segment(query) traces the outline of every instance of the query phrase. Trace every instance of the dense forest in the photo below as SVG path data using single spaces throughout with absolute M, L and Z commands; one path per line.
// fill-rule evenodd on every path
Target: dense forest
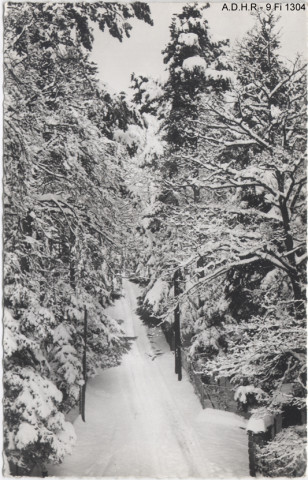
M 274 14 L 255 14 L 255 27 L 232 49 L 227 39 L 216 41 L 206 19 L 208 4 L 187 4 L 170 24 L 170 40 L 161 54 L 169 75 L 165 82 L 131 74 L 131 96 L 112 94 L 100 84 L 96 65 L 90 61 L 94 23 L 121 41 L 130 35 L 132 17 L 152 25 L 149 4 L 97 3 L 8 3 L 5 10 L 4 179 L 4 445 L 7 465 L 13 475 L 28 475 L 36 464 L 59 463 L 71 450 L 75 440 L 74 428 L 64 417 L 79 401 L 86 379 L 95 375 L 97 369 L 117 365 L 131 344 L 120 325 L 104 311 L 121 293 L 121 276 L 125 270 L 144 288 L 139 309 L 157 323 L 172 326 L 175 312 L 181 312 L 180 345 L 184 347 L 195 369 L 206 378 L 229 377 L 239 403 L 250 406 L 254 414 L 304 411 L 306 398 L 306 317 L 305 308 L 306 248 L 306 65 L 300 57 L 287 61 L 280 56 L 279 18 Z M 305 427 L 291 421 L 273 440 L 260 449 L 265 476 L 303 475 L 305 467 Z M 87 324 L 87 371 L 84 372 L 85 320 Z

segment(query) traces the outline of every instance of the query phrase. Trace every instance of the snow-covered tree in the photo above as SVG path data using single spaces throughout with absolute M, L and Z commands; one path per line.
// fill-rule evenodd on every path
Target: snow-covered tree
M 256 17 L 256 25 L 230 57 L 233 70 L 223 73 L 229 78 L 228 89 L 209 95 L 206 90 L 198 98 L 198 118 L 189 119 L 197 147 L 183 146 L 172 152 L 172 175 L 167 174 L 163 158 L 157 177 L 160 187 L 148 216 L 148 227 L 154 239 L 153 254 L 148 262 L 155 274 L 145 293 L 148 301 L 154 298 L 151 291 L 157 280 L 170 282 L 177 266 L 185 273 L 180 300 L 183 322 L 183 334 L 191 346 L 191 360 L 199 373 L 230 377 L 236 388 L 245 388 L 249 394 L 242 396 L 238 390 L 238 399 L 252 397 L 256 405 L 265 405 L 273 411 L 283 411 L 288 405 L 303 409 L 306 392 L 306 361 L 304 300 L 305 296 L 305 248 L 306 118 L 306 67 L 299 58 L 289 63 L 279 57 L 279 36 L 276 16 L 262 13 Z M 158 316 L 173 312 L 175 305 L 171 295 L 153 304 Z M 293 384 L 289 394 L 284 393 L 285 384 Z
M 226 53 L 228 41 L 216 41 L 212 39 L 206 17 L 206 11 L 209 5 L 186 5 L 180 14 L 174 17 L 170 28 L 171 38 L 163 53 L 169 77 L 159 92 L 156 84 L 144 78 L 133 77 L 134 86 L 136 91 L 134 99 L 142 112 L 152 112 L 151 119 L 146 118 L 147 136 L 153 132 L 155 141 L 149 144 L 162 144 L 160 149 L 146 149 L 138 154 L 139 159 L 144 155 L 144 161 L 140 163 L 145 167 L 151 180 L 151 194 L 148 202 L 143 211 L 143 231 L 148 242 L 147 254 L 144 259 L 148 284 L 144 293 L 145 297 L 152 289 L 156 290 L 161 283 L 167 282 L 170 296 L 166 295 L 156 313 L 161 314 L 167 310 L 173 297 L 171 285 L 174 273 L 178 266 L 186 262 L 199 247 L 202 236 L 200 232 L 196 232 L 193 220 L 196 209 L 195 203 L 199 198 L 199 188 L 175 189 L 171 180 L 182 181 L 192 173 L 198 178 L 198 167 L 192 166 L 188 155 L 196 149 L 198 140 L 191 128 L 191 121 L 199 116 L 198 94 L 205 92 L 216 95 L 230 87 L 230 66 Z M 190 326 L 187 325 L 187 334 L 190 330 L 192 317 L 196 316 L 197 303 L 193 297 L 186 306 L 185 316 Z M 187 271 L 188 277 L 184 280 L 188 283 L 191 272 Z M 193 277 L 196 265 L 193 266 L 192 271 Z M 193 60 L 198 63 L 192 67 Z M 191 235 L 190 227 L 195 231 Z
M 223 74 L 230 67 L 226 64 L 225 51 L 229 41 L 216 41 L 212 39 L 205 12 L 209 8 L 209 4 L 199 4 L 195 3 L 184 6 L 182 12 L 174 17 L 170 29 L 170 41 L 163 52 L 169 76 L 164 88 L 165 93 L 162 100 L 170 105 L 168 115 L 165 119 L 164 124 L 166 138 L 173 146 L 191 145 L 195 146 L 197 140 L 190 128 L 190 120 L 198 118 L 198 105 L 196 101 L 198 93 L 219 91 L 228 88 L 228 81 Z
M 305 211 L 304 186 L 306 181 L 305 158 L 306 90 L 305 67 L 298 58 L 290 66 L 281 61 L 277 51 L 279 44 L 275 16 L 262 14 L 257 17 L 257 25 L 240 46 L 235 55 L 235 69 L 238 73 L 232 89 L 222 99 L 203 97 L 203 115 L 196 124 L 200 140 L 200 150 L 190 161 L 199 167 L 199 179 L 189 178 L 186 183 L 216 194 L 215 203 L 207 205 L 208 241 L 199 249 L 204 260 L 203 278 L 196 280 L 195 287 L 200 290 L 220 278 L 224 281 L 225 304 L 219 320 L 220 338 L 226 340 L 223 348 L 216 343 L 215 351 L 218 356 L 204 362 L 204 372 L 230 376 L 236 385 L 252 385 L 263 389 L 266 394 L 263 400 L 275 410 L 283 408 L 280 393 L 283 383 L 294 383 L 294 390 L 284 401 L 302 407 L 305 396 L 306 367 L 304 334 L 305 326 L 304 304 L 305 292 Z M 204 343 L 202 331 L 198 337 Z M 202 359 L 198 364 L 202 369 Z M 178 189 L 184 186 L 177 184 Z
M 171 282 L 176 268 L 186 262 L 199 247 L 202 240 L 202 234 L 195 232 L 194 217 L 197 208 L 194 204 L 200 200 L 200 192 L 197 186 L 187 185 L 188 188 L 177 189 L 173 188 L 174 182 L 181 182 L 185 185 L 187 176 L 198 178 L 198 167 L 190 162 L 190 156 L 198 146 L 198 136 L 191 127 L 199 115 L 198 95 L 205 92 L 209 95 L 218 95 L 229 88 L 231 74 L 227 51 L 228 41 L 216 41 L 212 38 L 206 16 L 207 5 L 192 4 L 184 7 L 182 12 L 173 18 L 170 28 L 171 38 L 163 53 L 169 76 L 163 87 L 163 93 L 159 101 L 161 107 L 156 110 L 161 126 L 159 134 L 164 140 L 164 150 L 158 158 L 154 156 L 147 161 L 147 166 L 152 170 L 156 191 L 151 200 L 151 204 L 145 214 L 147 221 L 146 231 L 152 238 L 151 242 L 150 269 L 153 273 L 148 289 L 152 288 L 156 281 L 164 281 Z M 195 316 L 194 298 L 186 307 L 185 319 Z M 139 95 L 136 99 L 139 103 L 143 97 Z M 189 282 L 190 274 L 187 270 L 188 278 L 184 281 Z M 194 231 L 193 235 L 190 228 Z
M 125 102 L 101 90 L 95 77 L 96 69 L 87 57 L 93 40 L 89 21 L 98 22 L 101 29 L 106 28 L 120 40 L 131 30 L 127 20 L 134 16 L 151 23 L 148 6 L 138 3 L 127 5 L 97 3 L 87 4 L 20 3 L 7 6 L 5 14 L 5 87 L 4 177 L 5 293 L 4 346 L 5 394 L 4 417 L 4 447 L 13 474 L 28 474 L 35 463 L 61 461 L 74 442 L 74 432 L 64 419 L 64 413 L 78 401 L 80 387 L 83 383 L 82 358 L 84 347 L 84 317 L 86 309 L 88 320 L 87 351 L 87 376 L 93 375 L 96 368 L 116 365 L 128 345 L 119 325 L 103 312 L 114 294 L 116 274 L 121 270 L 121 243 L 126 227 L 119 219 L 123 208 L 121 195 L 122 172 L 126 151 L 113 139 L 115 127 L 125 128 Z

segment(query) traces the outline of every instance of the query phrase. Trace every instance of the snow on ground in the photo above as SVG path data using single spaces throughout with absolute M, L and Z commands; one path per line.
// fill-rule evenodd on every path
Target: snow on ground
M 179 383 L 174 372 L 174 358 L 159 329 L 145 327 L 135 312 L 139 287 L 125 280 L 124 285 L 125 296 L 117 301 L 108 311 L 111 316 L 124 320 L 123 326 L 128 336 L 137 337 L 130 351 L 124 358 L 120 366 L 103 371 L 87 383 L 86 412 L 86 424 L 78 416 L 74 424 L 78 439 L 74 451 L 61 465 L 48 468 L 49 476 L 88 476 L 108 477 L 187 478 L 191 477 L 214 478 L 248 477 L 248 456 L 247 437 L 243 428 L 246 421 L 234 414 L 210 409 L 203 410 L 184 371 L 183 380 Z

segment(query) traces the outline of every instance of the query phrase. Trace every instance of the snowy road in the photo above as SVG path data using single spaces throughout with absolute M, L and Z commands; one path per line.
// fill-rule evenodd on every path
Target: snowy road
M 239 417 L 231 413 L 215 411 L 210 409 L 203 410 L 185 374 L 182 382 L 178 382 L 173 370 L 173 355 L 158 329 L 148 329 L 134 312 L 136 308 L 136 297 L 139 293 L 138 286 L 124 280 L 125 296 L 115 302 L 115 306 L 107 310 L 110 315 L 124 320 L 123 326 L 128 336 L 137 337 L 130 351 L 124 358 L 120 366 L 104 371 L 87 383 L 86 424 L 78 417 L 74 424 L 78 439 L 73 453 L 59 466 L 48 469 L 50 476 L 147 477 L 166 477 L 187 478 L 192 477 L 213 478 L 248 477 L 248 455 L 246 434 L 243 429 L 244 421 Z

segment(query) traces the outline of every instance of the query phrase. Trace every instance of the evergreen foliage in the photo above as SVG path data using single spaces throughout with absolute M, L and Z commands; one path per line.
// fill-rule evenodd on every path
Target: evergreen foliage
M 120 40 L 129 35 L 130 27 L 126 20 L 134 16 L 151 23 L 148 6 L 138 3 L 123 5 L 108 3 L 84 4 L 68 3 L 8 3 L 5 12 L 4 193 L 4 226 L 5 252 L 4 301 L 5 305 L 4 328 L 4 449 L 12 474 L 29 474 L 34 465 L 46 462 L 59 463 L 70 450 L 75 438 L 73 426 L 65 420 L 64 414 L 78 402 L 80 388 L 84 382 L 82 369 L 84 318 L 86 308 L 88 317 L 87 356 L 87 377 L 93 376 L 97 368 L 116 365 L 129 346 L 118 323 L 106 315 L 104 310 L 119 287 L 119 274 L 121 270 L 121 247 L 127 226 L 121 219 L 125 204 L 122 194 L 123 173 L 127 152 L 113 139 L 115 127 L 125 129 L 129 120 L 133 121 L 134 113 L 128 109 L 124 99 L 113 97 L 98 86 L 95 65 L 89 61 L 88 53 L 91 49 L 93 38 L 90 22 L 98 22 L 101 29 L 106 29 Z
M 164 86 L 164 92 L 163 100 L 169 104 L 169 111 L 164 124 L 166 139 L 173 146 L 196 145 L 197 140 L 189 127 L 190 120 L 198 118 L 198 104 L 195 97 L 200 93 L 220 91 L 228 87 L 228 81 L 218 74 L 219 80 L 212 77 L 208 72 L 213 70 L 217 72 L 230 68 L 224 62 L 224 50 L 229 41 L 213 41 L 210 34 L 208 23 L 206 19 L 206 11 L 210 4 L 199 4 L 195 3 L 184 6 L 182 12 L 173 18 L 170 28 L 170 41 L 163 52 L 169 75 L 168 79 Z

